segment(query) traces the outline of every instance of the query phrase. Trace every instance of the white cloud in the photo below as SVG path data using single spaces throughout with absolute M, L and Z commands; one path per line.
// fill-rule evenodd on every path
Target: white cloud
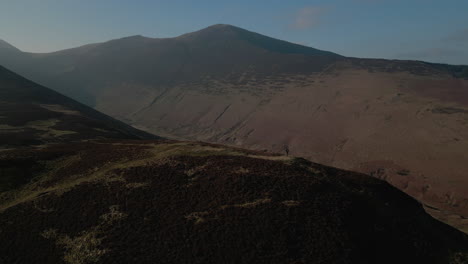
M 293 21 L 290 23 L 289 28 L 295 30 L 305 30 L 313 28 L 317 26 L 321 23 L 321 18 L 324 14 L 326 11 L 326 9 L 321 7 L 316 7 L 308 6 L 310 7 L 305 7 L 297 11 L 294 17 L 293 16 Z

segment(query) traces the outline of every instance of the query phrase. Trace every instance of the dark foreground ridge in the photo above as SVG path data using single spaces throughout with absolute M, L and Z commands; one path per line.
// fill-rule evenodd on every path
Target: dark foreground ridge
M 431 218 L 415 200 L 383 181 L 368 176 L 314 164 L 305 160 L 201 143 L 162 141 L 108 141 L 55 145 L 40 149 L 11 150 L 0 153 L 0 263 L 287 263 L 467 263 L 468 243 L 466 235 Z M 15 183 L 4 181 L 9 176 L 15 179 Z

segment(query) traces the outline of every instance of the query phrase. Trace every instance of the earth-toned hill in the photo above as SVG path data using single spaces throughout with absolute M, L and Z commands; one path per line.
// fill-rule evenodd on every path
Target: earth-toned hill
M 64 96 L 56 92 L 31 82 L 0 66 L 0 149 L 25 146 L 96 139 L 134 139 L 143 138 L 150 139 L 155 137 L 111 118 Z
M 432 213 L 463 230 L 468 231 L 468 159 L 466 154 L 468 140 L 468 67 L 418 62 L 348 58 L 332 53 L 274 39 L 228 25 L 216 25 L 200 31 L 169 39 L 156 39 L 137 36 L 46 54 L 35 54 L 13 51 L 0 53 L 7 66 L 34 80 L 83 102 L 111 116 L 158 135 L 175 138 L 207 141 L 283 153 L 287 148 L 292 155 L 303 156 L 320 163 L 371 174 L 387 181 L 428 205 Z
M 324 166 L 302 159 L 205 143 L 158 140 L 131 140 L 143 134 L 63 96 L 2 69 L 0 73 L 2 108 L 2 148 L 0 152 L 0 263 L 55 263 L 81 264 L 104 263 L 234 263 L 447 263 L 453 264 L 468 263 L 468 236 L 428 215 L 419 202 L 383 181 L 365 175 Z
M 468 238 L 465 234 L 430 217 L 418 202 L 385 182 L 368 176 L 323 166 L 300 159 L 201 143 L 161 141 L 108 141 L 49 146 L 41 149 L 12 150 L 0 152 L 0 176 L 16 175 L 15 185 L 0 182 L 0 263 L 155 263 L 287 263 L 468 263 Z

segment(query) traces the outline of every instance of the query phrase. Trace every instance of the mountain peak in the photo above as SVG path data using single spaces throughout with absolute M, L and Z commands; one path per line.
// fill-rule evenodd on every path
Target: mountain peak
M 133 36 L 129 36 L 121 38 L 119 39 L 142 39 L 147 38 L 141 35 L 131 35 Z
M 325 55 L 337 57 L 342 57 L 339 55 L 334 53 L 313 48 L 266 36 L 261 34 L 228 24 L 216 24 L 206 28 L 180 36 L 179 38 L 212 42 L 227 40 L 231 41 L 238 40 L 246 42 L 252 45 L 272 52 L 288 54 L 322 55 Z
M 220 31 L 231 30 L 242 31 L 246 31 L 246 30 L 239 27 L 234 26 L 229 24 L 215 24 L 199 31 Z
M 208 27 L 206 28 L 215 28 L 219 29 L 228 28 L 238 28 L 234 26 L 229 24 L 223 24 L 219 23 L 221 24 L 215 24 Z
M 198 38 L 212 37 L 210 36 L 217 37 L 217 38 L 221 37 L 221 34 L 232 33 L 235 29 L 239 30 L 243 30 L 242 29 L 231 25 L 225 24 L 215 24 L 199 30 L 181 35 L 179 38 L 187 38 L 189 39 L 194 37 Z

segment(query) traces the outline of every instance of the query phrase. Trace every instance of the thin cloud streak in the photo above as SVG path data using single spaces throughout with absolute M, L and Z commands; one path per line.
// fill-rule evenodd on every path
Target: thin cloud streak
M 297 11 L 292 21 L 289 26 L 289 29 L 296 30 L 306 30 L 314 28 L 320 25 L 322 16 L 327 12 L 327 8 L 319 7 L 309 6 L 301 9 Z

